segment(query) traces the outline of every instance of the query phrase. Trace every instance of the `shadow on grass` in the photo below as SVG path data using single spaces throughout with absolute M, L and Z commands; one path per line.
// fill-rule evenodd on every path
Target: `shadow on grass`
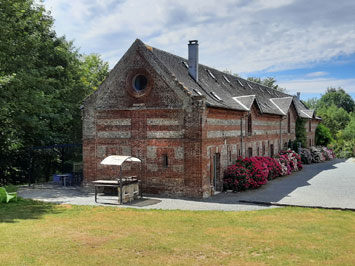
M 12 201 L 6 204 L 4 203 L 0 203 L 0 223 L 14 223 L 18 220 L 35 219 L 40 219 L 43 215 L 51 213 L 51 214 L 60 212 L 60 210 L 56 208 L 54 204 L 43 202 L 25 199 L 19 198 L 17 202 Z

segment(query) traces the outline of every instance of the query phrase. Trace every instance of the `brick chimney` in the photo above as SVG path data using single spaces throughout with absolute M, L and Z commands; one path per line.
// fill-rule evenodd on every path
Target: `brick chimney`
M 198 50 L 198 40 L 190 40 L 188 46 L 188 67 L 189 65 L 188 71 L 191 77 L 197 82 L 198 82 L 198 59 L 199 55 Z

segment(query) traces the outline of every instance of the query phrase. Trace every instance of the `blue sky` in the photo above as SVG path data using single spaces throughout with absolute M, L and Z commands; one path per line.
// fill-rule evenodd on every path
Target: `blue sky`
M 44 0 L 44 4 L 55 20 L 54 26 L 58 35 L 65 35 L 67 39 L 74 41 L 75 46 L 80 48 L 81 54 L 97 53 L 113 67 L 137 37 L 149 45 L 187 58 L 187 40 L 198 39 L 200 46 L 200 62 L 221 70 L 228 70 L 238 74 L 245 78 L 250 76 L 263 77 L 274 77 L 279 85 L 293 95 L 300 90 L 302 99 L 320 96 L 329 87 L 342 87 L 355 99 L 355 0 L 349 0 L 192 0 L 181 0 L 177 1 L 161 0 Z

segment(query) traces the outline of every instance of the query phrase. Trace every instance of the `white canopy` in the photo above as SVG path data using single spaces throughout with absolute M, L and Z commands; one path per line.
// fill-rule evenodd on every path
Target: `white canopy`
M 121 166 L 125 161 L 132 162 L 140 162 L 142 161 L 138 158 L 131 156 L 116 155 L 112 155 L 107 157 L 101 162 L 101 164 L 106 165 L 116 165 Z

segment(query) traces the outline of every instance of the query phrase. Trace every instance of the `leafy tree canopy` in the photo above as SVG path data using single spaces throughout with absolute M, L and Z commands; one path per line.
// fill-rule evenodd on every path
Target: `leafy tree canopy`
M 315 96 L 314 98 L 309 98 L 309 99 L 305 101 L 302 101 L 305 105 L 307 108 L 314 110 L 316 109 L 318 105 L 319 99 L 318 100 Z
M 316 145 L 326 146 L 331 143 L 333 139 L 329 128 L 328 128 L 324 125 L 323 124 L 319 124 L 316 129 L 315 135 L 315 139 Z
M 320 99 L 318 103 L 318 107 L 320 108 L 325 107 L 332 105 L 334 105 L 338 107 L 338 108 L 342 108 L 347 112 L 349 113 L 354 111 L 355 109 L 355 103 L 351 96 L 347 93 L 346 94 L 345 90 L 339 87 L 338 89 L 334 88 L 328 88 L 326 92 Z
M 347 125 L 344 129 L 342 133 L 344 140 L 351 141 L 351 140 L 355 140 L 355 112 L 353 112 L 351 116 L 350 122 Z
M 317 114 L 322 117 L 322 122 L 325 126 L 329 128 L 332 134 L 332 135 L 334 139 L 338 131 L 343 129 L 346 127 L 350 120 L 350 116 L 343 108 L 339 108 L 335 105 L 333 104 L 329 106 L 323 106 L 319 108 Z
M 26 155 L 26 147 L 66 143 L 81 142 L 81 120 L 79 107 L 86 96 L 96 89 L 107 74 L 108 65 L 97 55 L 81 56 L 73 44 L 62 37 L 58 37 L 52 28 L 53 24 L 53 19 L 41 4 L 36 4 L 35 0 L 14 0 L 10 1 L 0 1 L 0 137 L 0 182 L 7 176 L 15 176 L 21 174 L 16 161 Z

